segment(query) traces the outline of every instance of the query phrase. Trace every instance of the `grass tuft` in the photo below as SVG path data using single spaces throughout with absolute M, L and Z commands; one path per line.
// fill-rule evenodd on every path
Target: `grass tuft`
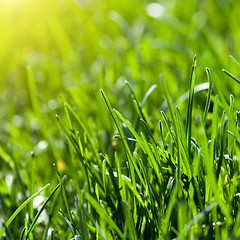
M 239 65 L 238 43 L 239 1 L 185 0 L 183 12 L 180 1 L 115 1 L 73 1 L 67 0 L 24 1 L 0 1 L 1 38 L 0 55 L 1 82 L 0 137 L 0 239 L 97 239 L 129 239 L 240 239 L 240 184 L 239 180 L 240 166 L 240 122 L 238 77 Z M 191 59 L 196 51 L 198 58 Z

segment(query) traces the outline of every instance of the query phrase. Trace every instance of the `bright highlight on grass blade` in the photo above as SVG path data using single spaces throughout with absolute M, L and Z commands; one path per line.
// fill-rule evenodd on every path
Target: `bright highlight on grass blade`
M 221 70 L 228 75 L 230 77 L 240 84 L 240 80 L 229 72 L 227 70 L 223 69 Z
M 195 54 L 193 61 L 191 73 L 190 79 L 189 90 L 190 91 L 189 94 L 188 105 L 187 120 L 186 129 L 186 133 L 188 144 L 188 148 L 189 158 L 190 156 L 191 146 L 192 128 L 192 118 L 193 104 L 194 94 L 195 78 L 197 62 L 196 61 L 196 56 Z
M 206 102 L 203 116 L 203 120 L 204 126 L 206 121 L 206 120 L 208 112 L 209 112 L 210 103 L 211 99 L 212 91 L 213 84 L 210 71 L 209 68 L 206 68 L 206 71 L 209 83 L 208 89 L 208 93 Z

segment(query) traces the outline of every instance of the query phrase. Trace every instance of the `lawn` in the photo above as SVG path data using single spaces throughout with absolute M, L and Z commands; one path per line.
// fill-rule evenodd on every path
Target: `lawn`
M 0 239 L 7 239 L 197 239 L 240 239 L 240 211 L 239 207 L 240 189 L 240 109 L 240 54 L 239 15 L 240 2 L 232 0 L 165 0 L 153 2 L 145 0 L 51 0 L 34 1 L 28 0 L 0 0 L 0 96 L 1 100 L 0 119 Z

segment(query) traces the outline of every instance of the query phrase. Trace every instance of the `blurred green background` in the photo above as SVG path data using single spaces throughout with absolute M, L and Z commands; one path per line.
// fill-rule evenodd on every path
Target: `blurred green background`
M 133 119 L 134 115 L 132 108 L 128 103 L 130 93 L 124 87 L 124 81 L 128 80 L 136 92 L 137 97 L 141 99 L 152 84 L 159 84 L 159 74 L 164 73 L 174 100 L 187 91 L 191 65 L 194 54 L 198 56 L 197 84 L 207 81 L 205 71 L 206 65 L 211 69 L 216 80 L 220 81 L 228 100 L 230 92 L 237 96 L 240 92 L 236 84 L 221 72 L 221 68 L 226 68 L 234 74 L 238 75 L 237 69 L 228 56 L 230 54 L 238 59 L 240 37 L 238 24 L 240 20 L 240 5 L 239 1 L 196 0 L 160 1 L 155 2 L 135 0 L 128 1 L 96 0 L 51 0 L 34 1 L 28 0 L 0 0 L 0 7 L 0 84 L 1 101 L 0 116 L 1 127 L 0 134 L 0 140 L 4 146 L 8 144 L 15 148 L 20 145 L 21 151 L 29 152 L 33 149 L 40 152 L 38 144 L 42 143 L 44 152 L 48 150 L 48 141 L 54 137 L 59 138 L 59 129 L 55 127 L 55 113 L 62 113 L 62 104 L 58 94 L 61 93 L 76 107 L 78 115 L 82 118 L 87 126 L 92 124 L 88 118 L 92 119 L 99 134 L 108 136 L 106 146 L 102 146 L 103 153 L 111 142 L 113 127 L 109 122 L 109 117 L 99 92 L 102 87 L 107 93 L 114 106 L 126 114 L 129 119 Z M 149 113 L 153 116 L 158 116 L 164 98 L 160 87 L 157 88 L 147 106 Z M 34 76 L 36 97 L 38 103 L 34 110 L 31 97 L 26 67 L 30 66 Z M 197 102 L 201 106 L 201 101 Z
M 227 100 L 230 92 L 237 96 L 240 92 L 236 84 L 221 72 L 221 68 L 226 68 L 234 74 L 238 75 L 237 69 L 228 56 L 230 54 L 238 59 L 240 36 L 238 29 L 240 5 L 239 1 L 196 0 L 160 1 L 155 2 L 135 0 L 128 1 L 96 0 L 51 0 L 34 1 L 28 0 L 0 0 L 0 7 L 0 90 L 1 96 L 0 121 L 1 125 L 0 134 L 0 139 L 4 152 L 13 151 L 17 159 L 26 159 L 32 149 L 41 155 L 41 162 L 39 166 L 40 175 L 47 175 L 44 179 L 48 182 L 50 171 L 40 171 L 45 168 L 45 163 L 51 163 L 64 158 L 65 148 L 62 144 L 59 130 L 56 126 L 55 114 L 61 114 L 63 108 L 59 94 L 63 94 L 76 110 L 79 116 L 97 139 L 104 138 L 104 142 L 99 146 L 99 150 L 104 153 L 111 148 L 112 137 L 114 129 L 99 91 L 101 87 L 106 92 L 114 107 L 118 108 L 128 119 L 133 120 L 136 115 L 129 103 L 129 91 L 124 86 L 125 79 L 129 81 L 140 101 L 149 87 L 154 84 L 159 85 L 159 74 L 164 73 L 173 98 L 176 99 L 188 90 L 189 75 L 193 56 L 197 54 L 198 61 L 197 78 L 197 84 L 207 81 L 205 71 L 206 65 L 212 70 L 216 80 L 221 81 Z M 164 99 L 160 85 L 146 106 L 148 113 L 156 122 Z M 36 92 L 35 98 L 31 99 L 30 87 L 28 82 L 27 65 L 31 68 L 34 77 L 33 96 Z M 200 100 L 196 102 L 203 108 L 205 102 Z M 1 166 L 5 166 L 6 161 L 1 160 Z M 39 103 L 34 107 L 35 99 Z M 20 165 L 27 164 L 23 160 Z
M 168 77 L 173 93 L 185 91 L 189 72 L 185 70 L 190 68 L 193 55 L 197 53 L 199 66 L 203 69 L 206 65 L 217 71 L 229 63 L 228 55 L 231 54 L 238 58 L 239 48 L 238 44 L 240 35 L 238 30 L 239 16 L 239 1 L 202 1 L 159 1 L 155 3 L 135 0 L 118 2 L 114 1 L 89 0 L 83 1 L 63 0 L 59 1 L 1 0 L 0 5 L 0 26 L 1 42 L 0 46 L 1 92 L 2 106 L 8 106 L 1 108 L 1 118 L 9 117 L 15 113 L 24 113 L 30 104 L 26 75 L 26 66 L 30 64 L 34 72 L 37 88 L 38 97 L 42 103 L 46 103 L 51 99 L 57 98 L 59 92 L 66 92 L 70 89 L 91 84 L 92 98 L 96 97 L 96 91 L 100 88 L 112 89 L 121 77 L 125 78 L 137 85 L 142 84 L 148 86 L 158 81 L 158 76 L 161 71 Z M 91 110 L 82 104 L 86 111 Z M 88 100 L 83 98 L 83 102 Z
M 72 86 L 93 81 L 93 85 L 110 88 L 114 85 L 119 77 L 128 75 L 137 82 L 142 81 L 152 82 L 157 81 L 158 73 L 167 70 L 174 76 L 176 88 L 182 87 L 181 82 L 186 80 L 186 64 L 188 68 L 195 52 L 199 58 L 199 66 L 221 67 L 229 61 L 227 55 L 232 54 L 237 58 L 239 50 L 239 33 L 238 29 L 239 15 L 239 1 L 159 1 L 154 4 L 148 1 L 99 1 L 89 0 L 83 1 L 64 0 L 60 1 L 0 0 L 0 23 L 1 43 L 0 47 L 1 65 L 1 89 L 3 102 L 8 103 L 9 98 L 15 101 L 16 110 L 22 112 L 22 108 L 29 104 L 29 97 L 27 91 L 25 66 L 30 64 L 34 70 L 39 95 L 41 100 L 45 101 L 55 96 L 61 91 L 66 90 Z M 97 75 L 100 71 L 101 63 L 104 63 L 106 77 L 101 83 Z

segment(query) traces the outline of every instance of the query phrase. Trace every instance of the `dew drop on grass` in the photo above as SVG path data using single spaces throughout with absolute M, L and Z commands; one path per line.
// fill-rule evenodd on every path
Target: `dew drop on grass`
M 151 3 L 147 5 L 146 11 L 148 15 L 154 18 L 158 18 L 162 16 L 164 14 L 165 10 L 165 9 L 161 4 L 157 3 Z

